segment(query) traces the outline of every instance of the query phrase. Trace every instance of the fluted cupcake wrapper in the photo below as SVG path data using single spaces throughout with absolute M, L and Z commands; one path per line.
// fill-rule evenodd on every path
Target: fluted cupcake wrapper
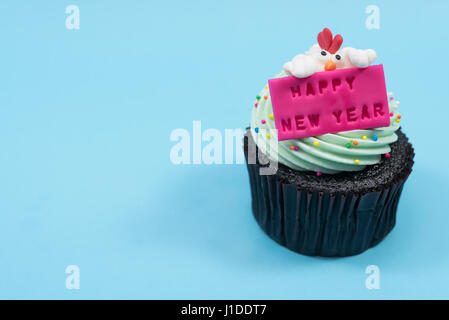
M 396 220 L 396 211 L 404 183 L 404 180 L 385 190 L 358 195 L 352 194 L 347 195 L 341 194 L 330 195 L 298 189 L 295 185 L 283 183 L 277 180 L 275 175 L 259 175 L 260 164 L 249 164 L 248 169 L 250 178 L 252 199 L 252 208 L 254 216 L 262 229 L 274 240 L 280 244 L 292 250 L 303 254 L 315 256 L 348 256 L 360 253 L 380 242 L 394 227 Z

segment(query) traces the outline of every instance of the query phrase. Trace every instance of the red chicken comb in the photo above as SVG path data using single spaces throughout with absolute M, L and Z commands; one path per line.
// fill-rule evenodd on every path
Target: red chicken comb
M 342 44 L 343 40 L 342 36 L 338 34 L 333 38 L 332 33 L 328 28 L 324 28 L 323 31 L 318 34 L 318 43 L 321 49 L 325 50 L 333 54 L 337 52 L 340 48 Z

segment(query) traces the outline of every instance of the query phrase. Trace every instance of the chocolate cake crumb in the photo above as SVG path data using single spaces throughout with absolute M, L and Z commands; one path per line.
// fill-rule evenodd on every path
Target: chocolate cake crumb
M 405 134 L 400 129 L 395 132 L 398 136 L 398 140 L 391 145 L 391 150 L 389 158 L 382 156 L 382 160 L 377 164 L 368 166 L 363 170 L 355 172 L 343 172 L 335 174 L 324 174 L 317 176 L 315 172 L 299 171 L 290 168 L 280 163 L 276 174 L 277 180 L 283 183 L 296 185 L 298 189 L 305 189 L 310 192 L 315 192 L 333 194 L 356 194 L 360 195 L 372 192 L 380 191 L 387 188 L 391 185 L 403 180 L 411 173 L 414 160 L 414 150 Z M 247 158 L 248 143 L 254 143 L 248 128 L 244 138 L 244 143 L 245 155 Z M 262 166 L 258 161 L 257 166 Z

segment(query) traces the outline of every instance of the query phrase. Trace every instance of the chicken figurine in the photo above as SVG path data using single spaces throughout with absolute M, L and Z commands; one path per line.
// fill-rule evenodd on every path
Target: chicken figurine
M 305 54 L 300 54 L 296 56 L 290 61 L 284 64 L 283 69 L 290 75 L 300 78 L 304 78 L 310 76 L 316 72 L 329 71 L 340 69 L 353 68 L 357 67 L 362 68 L 368 67 L 377 57 L 376 52 L 372 49 L 363 50 L 347 47 L 340 50 L 343 40 L 342 36 L 338 34 L 334 37 L 328 28 L 324 28 L 317 36 L 318 43 L 314 44 Z

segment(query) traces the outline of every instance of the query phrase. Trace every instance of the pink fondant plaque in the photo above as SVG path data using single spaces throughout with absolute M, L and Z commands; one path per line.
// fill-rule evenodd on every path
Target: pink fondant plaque
M 384 74 L 382 65 L 377 65 L 364 68 L 354 68 L 320 72 L 306 78 L 286 77 L 269 80 L 269 87 L 273 109 L 274 118 L 279 141 L 284 140 L 307 137 L 350 130 L 383 127 L 390 125 L 388 102 Z

